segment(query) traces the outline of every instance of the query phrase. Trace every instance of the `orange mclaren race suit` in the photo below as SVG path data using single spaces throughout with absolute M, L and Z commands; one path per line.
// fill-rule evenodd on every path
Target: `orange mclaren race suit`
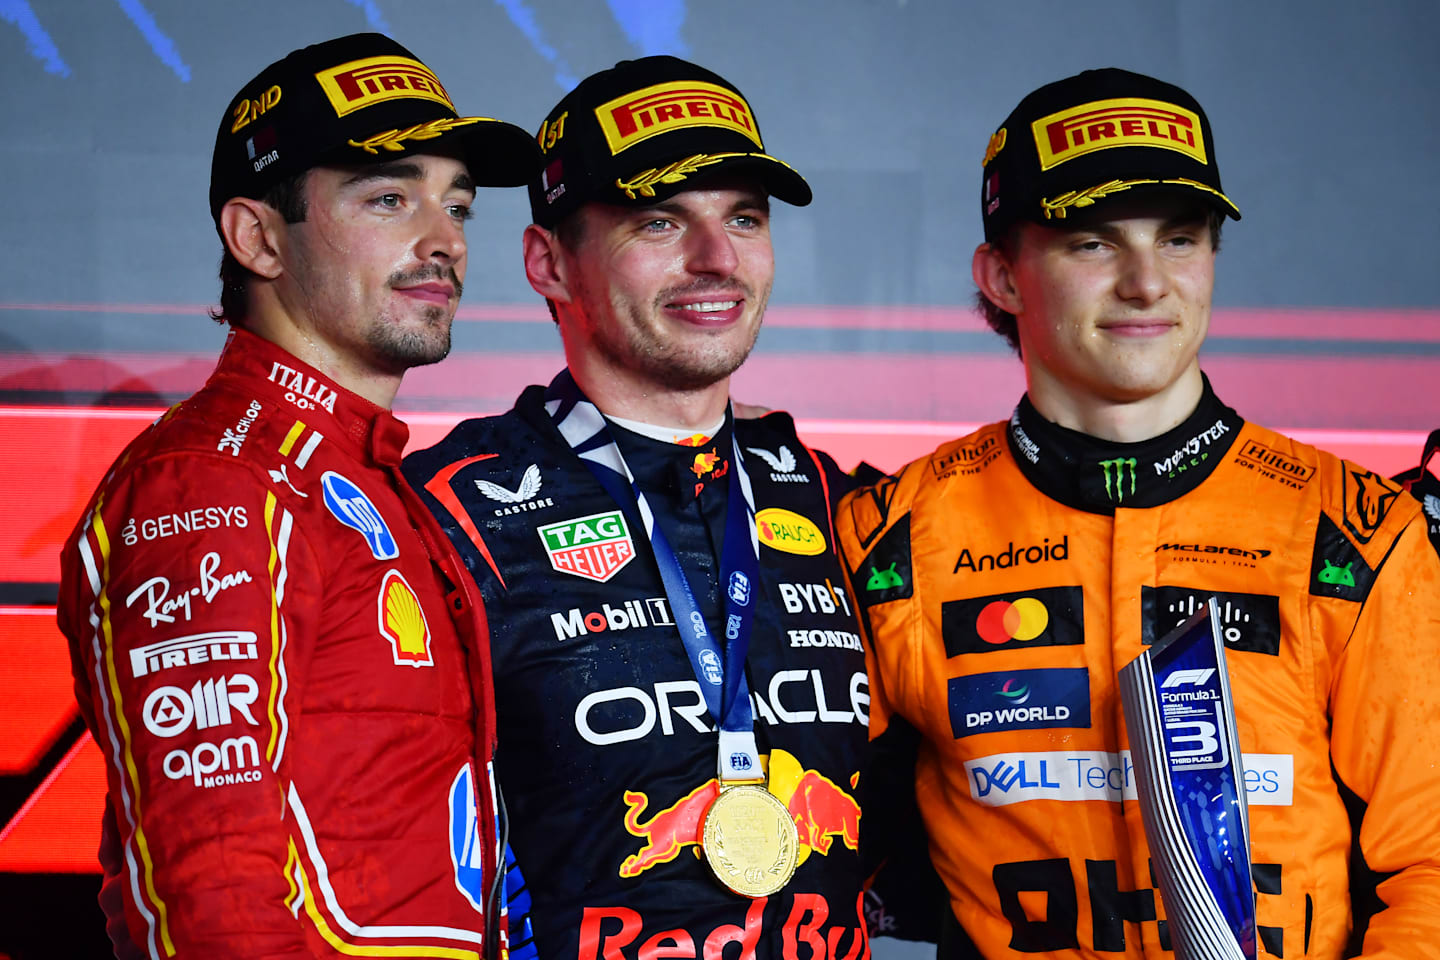
M 489 762 L 493 745 L 486 630 L 480 601 L 448 543 L 398 472 L 406 425 L 264 339 L 237 329 L 207 384 L 140 435 L 116 461 L 63 550 L 59 621 L 69 641 L 79 707 L 107 762 L 108 795 L 102 824 L 100 900 L 117 957 L 162 958 L 361 956 L 479 958 L 498 853 Z
M 1371 471 L 1244 421 L 1217 400 L 1208 385 L 1194 415 L 1151 442 L 1111 445 L 1048 423 L 1023 399 L 1011 422 L 991 424 L 908 465 L 897 479 L 853 494 L 837 512 L 837 530 L 869 640 L 872 738 L 911 724 L 920 734 L 915 785 L 934 860 L 962 932 L 956 955 L 1163 958 L 1170 942 L 1143 831 L 1116 672 L 1212 596 L 1219 599 L 1245 772 L 1261 955 L 1335 958 L 1364 942 L 1365 956 L 1434 955 L 1440 946 L 1440 567 L 1415 501 Z

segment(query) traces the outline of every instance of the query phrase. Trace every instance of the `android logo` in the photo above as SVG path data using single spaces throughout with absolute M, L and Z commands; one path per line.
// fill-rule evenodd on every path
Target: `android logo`
M 1324 560 L 1325 568 L 1318 573 L 1317 578 L 1321 583 L 1349 587 L 1355 587 L 1355 580 L 1351 569 L 1352 563 L 1347 563 L 1342 567 L 1335 566 L 1328 560 Z
M 871 574 L 867 581 L 866 590 L 871 591 L 888 589 L 905 586 L 903 578 L 895 569 L 897 561 L 892 563 L 887 569 L 881 570 L 872 565 Z

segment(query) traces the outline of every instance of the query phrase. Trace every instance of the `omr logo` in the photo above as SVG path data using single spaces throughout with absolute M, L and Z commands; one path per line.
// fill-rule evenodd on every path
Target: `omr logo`
M 1041 601 L 1032 597 L 1023 597 L 1014 601 L 997 600 L 983 608 L 976 620 L 976 632 L 986 643 L 1003 644 L 1012 639 L 1024 641 L 1033 640 L 1043 632 L 1049 622 L 1049 611 Z
M 986 653 L 998 650 L 1031 647 L 1082 645 L 1084 641 L 1083 591 L 1077 586 L 1039 588 L 1018 593 L 994 595 L 942 602 L 941 607 L 941 630 L 947 657 L 968 653 Z

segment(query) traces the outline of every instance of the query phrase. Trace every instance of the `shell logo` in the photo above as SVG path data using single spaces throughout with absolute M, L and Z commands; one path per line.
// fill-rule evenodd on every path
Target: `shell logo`
M 823 554 L 827 549 L 825 537 L 815 523 L 802 515 L 782 508 L 766 508 L 755 513 L 759 542 L 768 547 L 788 553 L 806 556 Z
M 400 572 L 392 567 L 386 574 L 382 582 L 378 598 L 379 630 L 390 643 L 395 664 L 417 667 L 435 665 L 430 649 L 431 633 L 418 597 Z

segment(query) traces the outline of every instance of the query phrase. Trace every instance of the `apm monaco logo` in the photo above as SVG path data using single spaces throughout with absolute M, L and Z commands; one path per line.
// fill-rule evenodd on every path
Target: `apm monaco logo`
M 537 528 L 552 567 L 556 571 L 600 582 L 608 581 L 635 556 L 634 544 L 622 512 L 617 510 L 549 524 Z

